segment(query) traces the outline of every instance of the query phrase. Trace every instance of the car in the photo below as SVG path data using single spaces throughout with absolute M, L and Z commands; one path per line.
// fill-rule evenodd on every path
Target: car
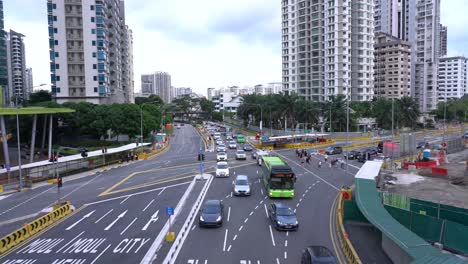
M 236 155 L 236 160 L 241 160 L 239 159 L 246 160 L 246 156 L 247 158 L 245 151 L 241 150 L 237 150 Z
M 226 146 L 223 144 L 221 144 L 217 146 L 217 152 L 225 152 L 226 150 Z
M 348 158 L 350 160 L 352 160 L 357 158 L 356 155 L 359 152 L 353 150 L 349 151 L 344 152 L 343 157 L 344 155 L 345 160 L 348 155 Z M 349 157 L 348 154 L 348 152 L 349 153 Z
M 215 132 L 214 135 L 215 140 L 221 139 L 221 134 L 219 132 Z
M 358 158 L 357 161 L 360 162 L 364 163 L 365 162 L 368 160 L 373 160 L 373 155 L 372 155 L 368 152 L 364 151 Z
M 467 139 L 468 139 L 468 132 L 467 130 L 464 134 L 464 138 Z
M 249 144 L 244 144 L 243 149 L 245 151 L 250 151 L 248 152 L 253 151 L 252 145 L 251 147 Z
M 229 170 L 228 163 L 224 161 L 221 161 L 217 163 L 216 170 L 216 177 L 229 177 L 230 172 Z
M 233 139 L 232 134 L 226 134 L 226 140 L 232 140 Z
M 335 257 L 329 249 L 323 246 L 310 246 L 303 250 L 301 260 L 301 264 L 336 264 L 338 263 Z
M 222 145 L 223 143 L 223 141 L 218 139 L 217 141 L 216 139 L 216 145 Z
M 181 125 L 177 125 L 176 128 L 179 129 L 181 128 Z
M 342 147 L 338 146 L 334 146 L 336 147 L 328 147 L 326 151 L 325 150 L 325 154 L 330 155 L 341 154 L 343 151 Z
M 368 148 L 363 152 L 366 152 L 370 154 L 372 156 L 377 156 L 378 152 L 378 150 L 373 148 Z
M 274 202 L 269 205 L 268 210 L 268 214 L 271 221 L 276 230 L 294 230 L 294 231 L 298 229 L 299 225 L 296 214 L 294 212 L 291 208 L 284 204 L 279 202 Z
M 207 200 L 203 205 L 201 209 L 200 208 L 199 219 L 199 226 L 202 227 L 221 227 L 223 222 L 224 211 L 224 207 L 222 201 L 218 200 Z
M 268 152 L 263 150 L 258 150 L 254 152 L 253 152 L 251 156 L 252 156 L 253 159 L 258 159 L 258 157 L 264 155 L 268 154 Z
M 230 141 L 228 147 L 229 145 L 229 149 L 236 149 L 237 147 L 237 146 L 236 142 L 232 141 Z
M 227 161 L 227 154 L 224 152 L 218 152 L 216 158 L 217 156 L 217 161 Z
M 233 193 L 236 196 L 250 196 L 251 194 L 250 181 L 249 183 L 248 176 L 244 175 L 238 175 L 233 183 L 234 186 Z

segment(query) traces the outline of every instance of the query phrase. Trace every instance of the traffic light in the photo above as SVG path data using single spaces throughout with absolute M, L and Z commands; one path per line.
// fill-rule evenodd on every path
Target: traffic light
M 62 181 L 62 177 L 61 177 L 57 178 L 58 189 L 59 187 L 60 189 L 63 185 Z
M 201 158 L 204 162 L 205 158 L 205 155 L 203 154 L 201 154 Z
M 201 155 L 203 154 L 198 154 L 198 161 L 201 161 Z

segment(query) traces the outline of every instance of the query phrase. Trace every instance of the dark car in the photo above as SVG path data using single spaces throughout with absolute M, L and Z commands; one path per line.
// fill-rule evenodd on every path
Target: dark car
M 199 226 L 202 227 L 208 227 L 212 226 L 214 227 L 218 227 L 222 226 L 224 212 L 223 211 L 224 207 L 221 201 L 219 200 L 209 200 L 204 203 L 204 204 L 200 210 L 199 219 Z
M 334 146 L 336 147 L 331 147 L 327 148 L 327 151 L 326 149 L 325 154 L 330 155 L 341 154 L 343 151 L 342 147 L 338 146 Z
M 377 156 L 378 152 L 378 150 L 374 148 L 369 148 L 364 151 L 368 153 L 372 156 Z
M 358 162 L 362 162 L 363 163 L 367 161 L 368 160 L 373 160 L 373 155 L 370 154 L 372 153 L 366 152 L 362 152 L 362 153 L 357 159 Z
M 310 246 L 305 249 L 304 249 L 302 253 L 301 264 L 336 264 L 338 263 L 335 257 L 329 249 L 323 246 Z
M 273 224 L 276 230 L 298 230 L 299 224 L 296 215 L 293 210 L 283 203 L 276 202 L 269 205 L 269 217 Z
M 343 153 L 345 154 L 343 155 L 346 160 L 347 155 L 348 157 L 349 158 L 347 159 L 352 160 L 357 158 L 357 154 L 360 152 L 352 150 L 351 151 L 347 151 Z M 348 155 L 349 152 L 349 157 Z
M 253 151 L 253 149 L 250 145 L 246 144 L 243 146 L 243 150 L 246 151 Z

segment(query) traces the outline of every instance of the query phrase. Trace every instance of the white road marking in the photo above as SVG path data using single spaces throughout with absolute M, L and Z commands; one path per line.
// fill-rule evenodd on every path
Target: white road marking
M 249 215 L 250 216 L 252 216 L 254 212 L 252 210 Z
M 296 207 L 299 207 L 299 203 L 298 204 L 297 202 Z
M 204 264 L 207 264 L 209 262 L 206 260 L 205 259 Z
M 277 264 L 280 264 L 280 262 L 278 258 L 276 258 L 276 260 Z
M 51 187 L 42 192 L 22 202 L 4 211 L 0 213 L 0 215 L 2 215 L 22 205 L 29 202 L 30 201 L 43 194 L 47 192 L 53 188 L 55 187 Z
M 121 233 L 119 234 L 122 235 L 137 219 L 138 218 L 135 218 Z
M 244 221 L 244 223 L 247 223 L 248 219 L 247 217 Z
M 162 194 L 165 190 L 167 188 L 163 188 L 158 194 L 158 196 Z
M 102 219 L 113 211 L 113 209 L 112 209 L 109 211 L 100 218 L 94 223 L 96 223 L 100 222 Z
M 289 231 L 287 231 L 286 234 L 287 237 L 289 235 Z
M 269 217 L 267 207 L 264 203 L 264 205 L 266 216 L 268 219 Z
M 196 225 L 193 225 L 192 230 L 191 228 L 192 232 L 196 227 Z
M 58 249 L 56 253 L 57 253 L 64 249 L 65 248 L 75 240 L 79 238 L 85 231 L 82 232 L 75 237 L 66 244 L 59 249 Z
M 255 210 L 258 209 L 259 205 L 258 204 L 255 208 Z
M 260 203 L 261 205 L 263 202 L 263 200 L 261 200 Z
M 227 248 L 228 253 L 231 249 L 232 245 L 229 245 L 228 250 Z
M 226 229 L 225 234 L 223 246 L 223 252 L 226 251 L 226 246 L 228 231 L 228 229 Z
M 124 218 L 122 217 L 127 213 L 128 209 L 125 211 L 116 218 L 112 223 L 107 226 L 104 230 L 108 231 L 120 218 Z
M 304 193 L 303 192 L 302 197 L 305 197 L 306 193 Z
M 296 209 L 294 209 L 294 213 L 296 213 Z
M 91 205 L 98 204 L 106 202 L 120 199 L 124 197 L 133 196 L 143 194 L 150 192 L 152 192 L 166 188 L 175 187 L 183 185 L 189 184 L 193 181 L 187 181 L 189 182 L 185 182 L 167 186 L 153 189 L 135 193 L 128 195 L 124 195 L 112 198 L 102 200 L 90 203 L 86 203 L 85 205 Z
M 302 202 L 303 198 L 300 198 L 299 202 Z
M 237 234 L 236 234 L 233 239 L 234 242 L 237 238 Z
M 142 209 L 143 212 L 147 210 L 146 209 L 154 202 L 154 200 L 153 198 L 143 210 Z
M 155 222 L 159 219 L 158 216 L 159 210 L 157 210 L 151 217 L 150 219 L 142 229 L 142 231 L 148 230 L 146 229 L 148 228 L 150 224 Z
M 6 195 L 0 196 L 0 201 L 7 198 L 8 197 L 12 195 L 13 194 L 8 194 L 10 195 Z
M 233 195 L 233 193 L 231 191 L 230 197 L 234 196 Z
M 284 254 L 284 258 L 287 259 L 287 251 L 285 251 Z
M 241 225 L 238 231 L 241 231 L 243 229 L 243 225 Z
M 77 225 L 86 218 L 90 217 L 96 210 L 94 210 L 85 215 L 77 221 L 65 229 L 67 230 L 67 231 L 71 229 Z
M 94 264 L 109 248 L 111 245 L 110 243 L 94 260 L 89 264 Z
M 128 196 L 124 199 L 124 200 L 119 203 L 122 204 L 128 199 L 132 196 L 130 195 Z
M 288 245 L 288 240 L 285 240 L 285 245 L 283 246 L 287 247 Z
M 269 225 L 269 228 L 272 242 L 273 246 L 275 246 L 275 242 L 272 229 L 271 225 Z
M 229 205 L 228 211 L 228 215 L 227 220 L 229 223 L 230 219 L 231 207 Z
M 263 189 L 261 189 L 261 194 L 264 195 Z

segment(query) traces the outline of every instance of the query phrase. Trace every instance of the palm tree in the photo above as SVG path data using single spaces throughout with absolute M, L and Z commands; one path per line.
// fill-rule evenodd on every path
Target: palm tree
M 409 97 L 403 97 L 397 100 L 396 101 L 396 107 L 395 107 L 398 111 L 396 115 L 399 124 L 404 127 L 410 127 L 414 129 L 414 125 L 416 124 L 418 119 L 420 115 L 419 107 L 417 103 L 413 98 Z

